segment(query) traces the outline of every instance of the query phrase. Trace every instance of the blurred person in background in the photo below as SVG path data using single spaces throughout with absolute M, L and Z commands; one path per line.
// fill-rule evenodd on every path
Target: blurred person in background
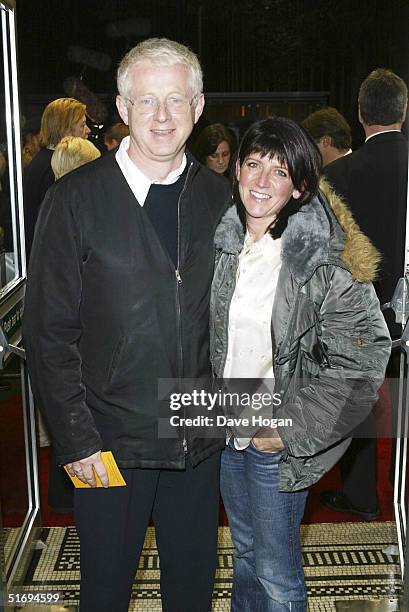
M 100 157 L 102 153 L 88 140 L 74 136 L 65 136 L 60 142 L 54 150 L 51 160 L 51 164 L 56 180 L 75 169 Z
M 203 129 L 199 136 L 193 149 L 194 156 L 203 164 L 216 173 L 229 176 L 231 165 L 237 146 L 236 140 L 233 132 L 221 124 L 212 124 Z
M 35 133 L 30 131 L 25 133 L 23 137 L 22 150 L 22 165 L 23 169 L 27 167 L 31 162 L 40 149 L 40 144 L 39 133 Z
M 51 159 L 53 151 L 62 138 L 69 135 L 86 138 L 90 132 L 86 122 L 86 106 L 74 98 L 59 98 L 48 104 L 42 115 L 39 139 L 40 149 L 26 169 L 23 178 L 26 251 L 27 260 L 29 259 L 35 226 L 42 201 L 48 188 L 54 183 L 55 179 L 51 164 Z
M 390 302 L 399 278 L 403 276 L 405 264 L 405 239 L 407 196 L 408 154 L 408 142 L 401 130 L 407 114 L 408 92 L 407 86 L 403 79 L 389 69 L 377 68 L 368 75 L 361 84 L 358 96 L 358 117 L 365 134 L 365 143 L 351 154 L 335 161 L 325 168 L 324 174 L 334 189 L 350 207 L 352 213 L 362 229 L 382 255 L 378 276 L 374 284 L 381 305 Z M 320 499 L 323 504 L 336 512 L 351 513 L 367 521 L 375 520 L 380 513 L 377 485 L 377 438 L 378 432 L 375 413 L 372 413 L 356 432 L 353 442 L 340 463 L 341 488 L 321 492 Z M 393 351 L 388 367 L 389 389 L 392 407 L 392 430 L 396 432 L 396 418 L 399 393 L 396 382 L 400 375 L 400 351 Z M 402 334 L 402 326 L 395 321 L 394 312 L 385 309 L 384 314 L 392 339 L 399 339 Z M 394 449 L 392 454 L 391 477 L 394 469 Z
M 118 147 L 122 141 L 125 137 L 129 136 L 129 127 L 121 122 L 119 122 L 114 124 L 107 128 L 104 134 L 104 144 L 107 150 L 110 151 Z
M 308 116 L 302 123 L 303 127 L 307 130 L 317 144 L 321 154 L 324 167 L 335 160 L 352 152 L 351 145 L 352 142 L 351 129 L 344 117 L 334 107 L 326 107 L 316 111 Z

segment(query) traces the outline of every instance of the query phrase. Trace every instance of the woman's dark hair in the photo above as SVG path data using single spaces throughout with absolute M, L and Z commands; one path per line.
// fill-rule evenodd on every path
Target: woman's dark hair
M 251 125 L 242 138 L 237 154 L 236 161 L 241 168 L 247 156 L 257 153 L 264 157 L 277 158 L 280 163 L 287 166 L 294 188 L 302 194 L 296 201 L 292 198 L 280 212 L 275 223 L 269 230 L 272 236 L 276 238 L 280 236 L 287 224 L 289 216 L 297 212 L 302 204 L 312 199 L 318 193 L 319 180 L 322 162 L 319 150 L 315 142 L 304 129 L 292 119 L 272 116 L 258 121 Z M 236 204 L 239 216 L 245 230 L 246 226 L 245 208 L 241 200 L 239 189 L 239 182 L 234 175 L 233 182 L 233 198 Z
M 229 172 L 232 166 L 232 162 L 235 156 L 237 148 L 237 142 L 234 133 L 223 125 L 218 123 L 209 125 L 201 131 L 193 149 L 193 152 L 196 158 L 205 166 L 207 156 L 214 154 L 221 142 L 225 141 L 229 144 L 230 152 L 230 159 L 228 171 Z

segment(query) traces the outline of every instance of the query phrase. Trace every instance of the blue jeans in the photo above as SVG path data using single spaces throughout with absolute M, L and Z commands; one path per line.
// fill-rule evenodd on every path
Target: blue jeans
M 234 570 L 231 608 L 231 612 L 306 612 L 307 597 L 302 564 L 300 536 L 300 525 L 304 511 L 308 490 L 286 493 L 279 491 L 278 467 L 282 453 L 268 453 L 259 451 L 251 444 L 246 450 L 236 451 L 232 439 L 222 455 L 221 474 L 221 490 L 234 544 Z

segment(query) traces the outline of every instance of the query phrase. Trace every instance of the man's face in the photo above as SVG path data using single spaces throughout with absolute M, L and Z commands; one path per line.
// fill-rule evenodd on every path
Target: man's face
M 157 168 L 157 162 L 171 162 L 169 171 L 176 168 L 180 165 L 186 141 L 202 112 L 204 104 L 203 94 L 194 98 L 189 85 L 188 72 L 185 66 L 178 64 L 170 66 L 157 66 L 147 62 L 135 65 L 130 73 L 130 79 L 133 85 L 131 89 L 130 100 L 117 96 L 117 105 L 120 116 L 130 129 L 130 143 L 128 154 L 137 166 L 141 166 L 142 170 L 150 167 Z M 176 107 L 181 99 L 181 108 Z
M 342 157 L 342 153 L 341 153 L 333 146 L 331 137 L 326 135 L 317 140 L 316 143 L 321 154 L 322 160 L 322 167 L 324 167 L 333 161 L 338 157 Z
M 104 144 L 108 152 L 118 147 L 119 143 L 116 139 L 112 138 L 111 139 L 104 136 Z

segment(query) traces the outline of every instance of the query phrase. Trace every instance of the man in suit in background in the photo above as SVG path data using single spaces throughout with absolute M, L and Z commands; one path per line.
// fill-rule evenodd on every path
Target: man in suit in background
M 322 157 L 323 167 L 340 158 L 352 152 L 351 147 L 352 140 L 351 129 L 345 118 L 334 108 L 329 106 L 320 109 L 310 114 L 303 120 L 302 125 L 310 134 L 315 141 L 320 151 Z
M 364 145 L 352 153 L 333 162 L 325 168 L 324 173 L 337 192 L 349 205 L 356 220 L 365 234 L 370 238 L 382 255 L 379 276 L 375 286 L 381 305 L 391 300 L 398 279 L 403 275 L 404 267 L 408 156 L 408 144 L 401 132 L 407 109 L 407 87 L 403 80 L 390 70 L 380 68 L 371 72 L 361 85 L 358 98 L 359 120 L 363 127 L 366 137 Z M 369 421 L 364 422 L 341 461 L 342 487 L 340 491 L 326 491 L 321 494 L 322 503 L 336 511 L 351 512 L 366 520 L 374 520 L 379 514 L 376 490 L 376 432 L 374 415 L 370 415 Z M 385 312 L 389 329 L 392 337 L 401 337 L 401 327 L 395 323 L 393 313 Z M 400 375 L 394 354 L 389 364 L 388 376 L 396 378 Z M 366 437 L 360 439 L 359 432 Z

